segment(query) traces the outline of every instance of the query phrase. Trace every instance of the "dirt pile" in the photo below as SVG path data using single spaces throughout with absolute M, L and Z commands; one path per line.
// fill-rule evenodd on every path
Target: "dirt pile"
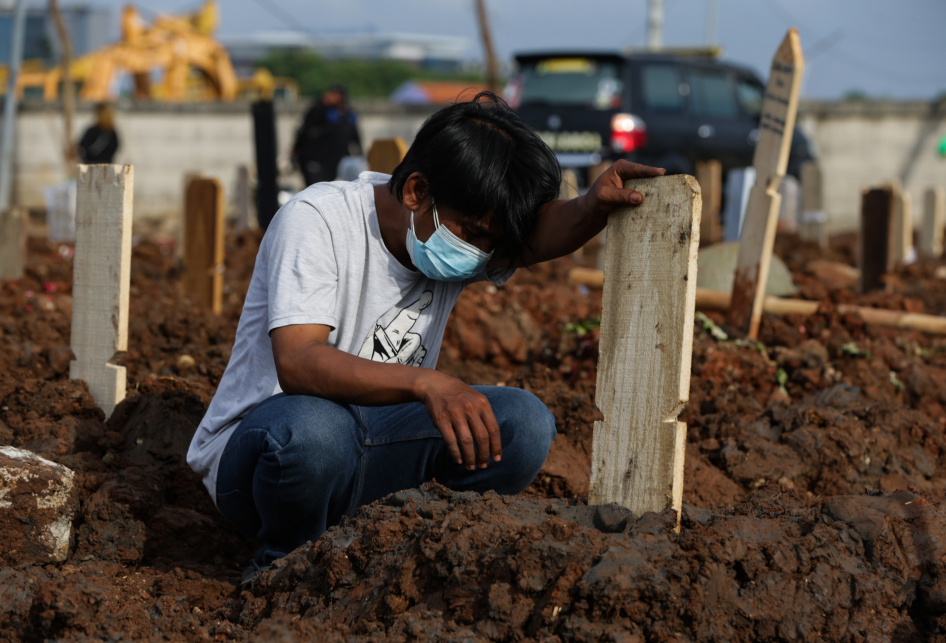
M 639 519 L 617 506 L 590 507 L 563 501 L 455 493 L 433 484 L 420 490 L 399 493 L 362 510 L 354 521 L 333 529 L 317 543 L 304 546 L 276 564 L 241 598 L 240 624 L 271 636 L 283 629 L 295 634 L 281 640 L 302 640 L 323 624 L 355 641 L 508 641 L 524 635 L 531 640 L 624 641 L 663 640 L 912 640 L 939 625 L 944 609 L 946 526 L 944 508 L 908 491 L 882 497 L 839 495 L 814 508 L 777 485 L 766 486 L 724 514 L 694 508 L 686 513 L 682 532 L 674 535 L 672 514 L 646 514 Z
M 242 596 L 235 583 L 257 544 L 243 539 L 220 517 L 198 478 L 183 463 L 187 445 L 227 364 L 260 236 L 228 237 L 225 309 L 219 318 L 199 309 L 181 291 L 174 247 L 145 242 L 133 250 L 129 352 L 121 360 L 129 372 L 129 397 L 106 422 L 82 383 L 68 381 L 71 265 L 68 250 L 31 239 L 28 274 L 17 282 L 0 282 L 0 444 L 28 449 L 74 470 L 80 507 L 67 563 L 42 567 L 17 564 L 0 568 L 0 640 L 370 640 L 534 640 L 913 640 L 943 633 L 941 497 L 946 490 L 946 339 L 874 327 L 832 308 L 842 302 L 945 314 L 943 262 L 918 263 L 888 278 L 888 293 L 859 295 L 821 277 L 815 259 L 850 260 L 850 244 L 841 244 L 826 256 L 813 246 L 780 235 L 778 249 L 805 295 L 824 302 L 812 317 L 764 317 L 760 342 L 744 342 L 715 314 L 696 324 L 690 402 L 680 419 L 689 423 L 684 501 L 690 506 L 680 535 L 671 533 L 668 515 L 629 516 L 619 509 L 586 507 L 579 498 L 587 493 L 594 405 L 600 292 L 567 285 L 564 277 L 575 262 L 567 258 L 520 273 L 503 288 L 477 283 L 463 294 L 447 328 L 439 368 L 470 383 L 502 384 L 530 389 L 553 410 L 559 432 L 545 466 L 525 498 L 454 494 L 435 486 L 389 498 L 289 557 Z

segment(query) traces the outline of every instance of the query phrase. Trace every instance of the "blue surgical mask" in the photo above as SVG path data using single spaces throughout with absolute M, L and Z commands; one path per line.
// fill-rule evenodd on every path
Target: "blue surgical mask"
M 413 263 L 423 274 L 432 279 L 440 281 L 461 281 L 475 276 L 481 272 L 491 257 L 493 252 L 486 253 L 456 236 L 444 226 L 440 225 L 435 202 L 433 208 L 434 232 L 426 242 L 419 241 L 416 236 L 414 226 L 414 211 L 411 212 L 411 223 L 406 242 L 408 252 Z

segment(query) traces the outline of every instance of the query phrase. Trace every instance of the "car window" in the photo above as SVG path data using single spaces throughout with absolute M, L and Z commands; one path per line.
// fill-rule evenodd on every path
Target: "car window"
M 599 109 L 614 109 L 620 107 L 623 84 L 620 78 L 618 64 L 612 61 L 589 58 L 552 58 L 523 64 L 520 70 L 521 95 L 520 104 L 585 105 Z
M 740 78 L 737 82 L 737 92 L 740 105 L 746 113 L 756 118 L 760 117 L 764 95 L 764 89 L 758 84 L 747 79 Z
M 705 117 L 728 118 L 737 118 L 738 110 L 732 86 L 728 74 L 721 71 L 698 69 L 692 69 L 689 74 L 691 90 L 691 108 L 695 114 Z
M 644 106 L 650 111 L 664 113 L 682 113 L 684 106 L 683 91 L 679 72 L 676 66 L 664 64 L 648 64 L 641 67 L 641 88 Z

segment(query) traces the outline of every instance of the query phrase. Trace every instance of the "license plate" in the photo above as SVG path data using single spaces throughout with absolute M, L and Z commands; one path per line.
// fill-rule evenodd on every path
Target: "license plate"
M 600 134 L 596 132 L 559 132 L 541 131 L 536 133 L 553 151 L 560 152 L 598 152 L 602 146 L 602 138 Z

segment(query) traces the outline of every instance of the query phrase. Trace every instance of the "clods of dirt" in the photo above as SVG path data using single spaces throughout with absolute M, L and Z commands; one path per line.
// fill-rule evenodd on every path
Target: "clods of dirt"
M 777 249 L 805 296 L 822 302 L 815 316 L 763 317 L 759 342 L 749 342 L 713 312 L 695 326 L 690 402 L 679 418 L 689 425 L 682 530 L 677 535 L 671 514 L 632 515 L 619 507 L 587 507 L 592 426 L 601 416 L 594 404 L 601 292 L 566 284 L 571 257 L 520 272 L 502 289 L 483 282 L 465 290 L 448 324 L 438 368 L 471 384 L 517 386 L 534 392 L 554 413 L 558 432 L 548 460 L 531 488 L 520 497 L 452 493 L 435 485 L 385 498 L 291 555 L 241 593 L 239 575 L 256 547 L 226 523 L 184 460 L 188 444 L 226 367 L 260 237 L 256 232 L 228 237 L 223 315 L 203 311 L 182 291 L 173 246 L 144 242 L 133 250 L 129 349 L 120 362 L 127 367 L 129 396 L 106 422 L 83 383 L 68 381 L 72 261 L 53 244 L 32 238 L 25 278 L 0 283 L 0 443 L 29 450 L 75 471 L 77 510 L 66 562 L 41 566 L 10 560 L 0 571 L 0 640 L 505 641 L 936 640 L 946 634 L 941 499 L 946 491 L 946 338 L 866 325 L 858 315 L 837 312 L 839 302 L 946 314 L 946 263 L 925 261 L 888 275 L 886 292 L 858 295 L 845 286 L 851 273 L 816 261 L 852 262 L 853 242 L 842 238 L 829 252 L 780 234 Z
M 396 494 L 361 510 L 356 519 L 331 530 L 316 543 L 303 546 L 279 562 L 240 597 L 238 623 L 282 640 L 301 640 L 322 625 L 355 641 L 504 641 L 515 640 L 598 641 L 915 640 L 938 626 L 945 611 L 946 514 L 940 504 L 906 491 L 884 496 L 838 496 L 810 507 L 792 491 L 770 483 L 724 513 L 696 509 L 685 511 L 681 533 L 675 533 L 672 513 L 635 515 L 616 507 L 591 507 L 565 501 L 456 493 L 430 483 L 419 490 Z

